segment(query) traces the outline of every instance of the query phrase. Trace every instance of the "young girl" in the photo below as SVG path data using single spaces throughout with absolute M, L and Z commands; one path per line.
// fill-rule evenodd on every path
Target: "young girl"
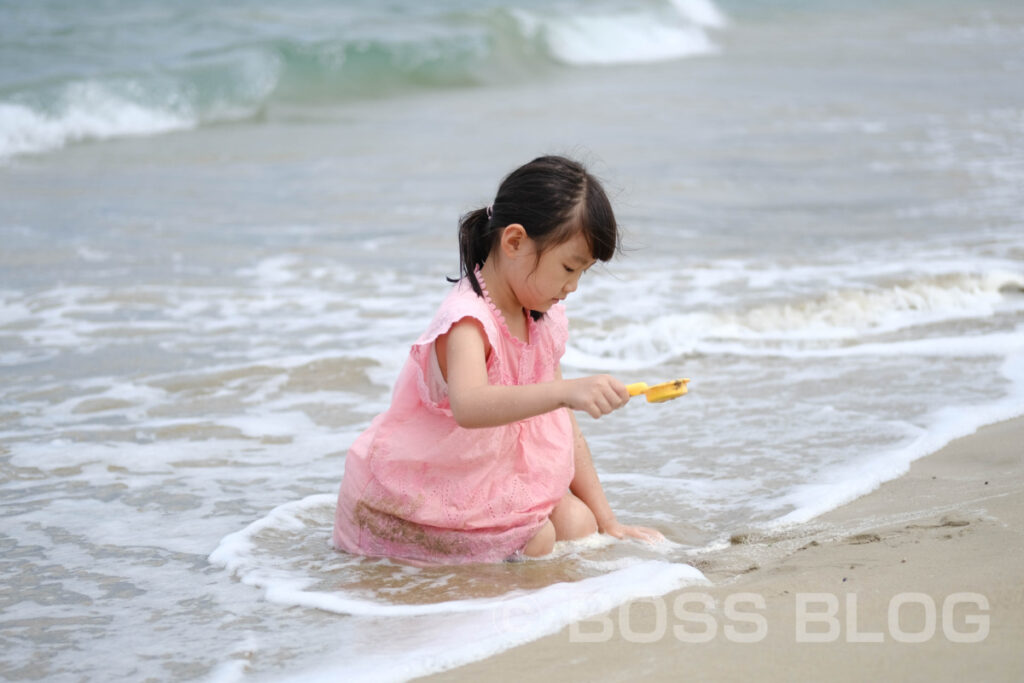
M 598 260 L 608 261 L 617 250 L 617 225 L 602 186 L 579 163 L 560 157 L 540 157 L 514 171 L 503 180 L 492 205 L 463 215 L 459 229 L 461 278 L 441 306 L 427 330 L 413 346 L 395 387 L 391 404 L 350 447 L 338 501 L 333 537 L 336 547 L 350 552 L 433 564 L 502 561 L 522 554 L 534 558 L 550 553 L 556 540 L 580 538 L 600 531 L 618 538 L 631 537 L 651 541 L 662 537 L 656 530 L 620 524 L 609 506 L 572 410 L 584 411 L 596 419 L 624 405 L 630 399 L 622 382 L 605 375 L 563 380 L 559 364 L 569 334 L 563 300 L 576 289 L 582 274 Z

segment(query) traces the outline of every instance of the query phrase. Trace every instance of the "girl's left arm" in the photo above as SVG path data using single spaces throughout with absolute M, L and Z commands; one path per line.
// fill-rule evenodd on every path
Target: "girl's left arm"
M 596 519 L 599 531 L 620 539 L 631 537 L 650 542 L 663 540 L 664 536 L 655 529 L 640 526 L 624 525 L 619 523 L 609 504 L 597 474 L 588 445 L 571 410 L 567 409 L 571 422 L 574 438 L 574 457 L 575 473 L 569 490 L 590 508 Z M 560 369 L 557 377 L 561 379 Z

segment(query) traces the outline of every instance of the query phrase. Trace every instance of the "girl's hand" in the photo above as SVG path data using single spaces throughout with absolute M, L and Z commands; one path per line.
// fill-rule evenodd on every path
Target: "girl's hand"
M 664 535 L 655 529 L 639 526 L 624 525 L 614 521 L 600 530 L 618 539 L 633 538 L 652 544 L 659 542 L 664 540 Z
M 566 404 L 569 408 L 586 412 L 596 419 L 611 412 L 625 404 L 630 398 L 624 383 L 608 375 L 597 375 L 566 381 L 567 389 Z

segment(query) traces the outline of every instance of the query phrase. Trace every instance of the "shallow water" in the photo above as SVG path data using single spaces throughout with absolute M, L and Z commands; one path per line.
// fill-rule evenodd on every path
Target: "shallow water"
M 3 493 L 1 671 L 13 679 L 400 679 L 488 655 L 640 594 L 660 593 L 702 578 L 690 565 L 736 532 L 807 520 L 900 474 L 909 462 L 986 423 L 1024 413 L 1024 236 L 1018 211 L 1024 192 L 1024 98 L 1019 93 L 1024 15 L 1014 3 L 742 3 L 719 5 L 725 24 L 668 4 L 572 6 L 426 10 L 433 34 L 455 56 L 438 67 L 406 18 L 354 4 L 254 9 L 250 15 L 194 7 L 170 22 L 159 4 L 86 21 L 70 4 L 36 4 L 18 17 L 26 39 L 2 44 L 31 56 L 24 71 L 0 70 L 0 462 Z M 569 305 L 572 334 L 565 373 L 611 372 L 630 382 L 691 377 L 690 395 L 668 404 L 635 403 L 599 421 L 581 420 L 607 492 L 621 520 L 659 527 L 671 542 L 656 548 L 596 541 L 564 547 L 549 561 L 430 570 L 350 557 L 328 547 L 332 507 L 348 444 L 386 404 L 398 369 L 456 272 L 455 225 L 459 213 L 488 202 L 502 173 L 543 151 L 579 154 L 605 179 L 626 233 L 626 252 L 587 275 Z M 673 59 L 598 66 L 571 56 L 643 33 L 621 15 L 633 12 L 690 37 Z M 362 82 L 323 55 L 368 40 L 371 74 Z M 250 93 L 215 87 L 268 63 L 279 65 Z M 166 38 L 148 66 L 133 64 L 132 33 Z M 105 38 L 117 46 L 103 61 L 75 53 Z M 65 23 L 92 37 L 76 44 L 60 32 Z M 151 121 L 178 116 L 169 133 Z

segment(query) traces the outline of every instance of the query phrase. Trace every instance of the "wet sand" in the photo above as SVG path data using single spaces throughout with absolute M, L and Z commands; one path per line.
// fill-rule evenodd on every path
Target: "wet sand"
M 712 583 L 706 587 L 692 587 L 664 597 L 637 601 L 500 655 L 431 677 L 434 681 L 513 680 L 687 680 L 740 681 L 845 680 L 1024 681 L 1024 434 L 1024 418 L 987 427 L 913 464 L 908 474 L 855 501 L 811 521 L 773 534 L 737 532 L 730 548 L 693 559 Z

